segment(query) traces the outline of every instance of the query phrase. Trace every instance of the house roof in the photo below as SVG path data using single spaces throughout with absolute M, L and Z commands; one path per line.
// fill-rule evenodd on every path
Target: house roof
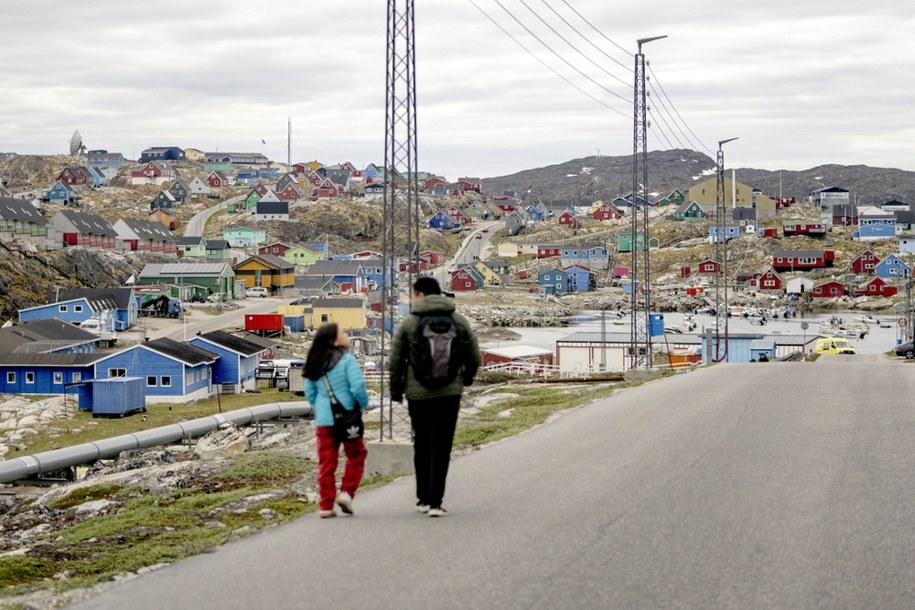
M 237 336 L 221 330 L 217 330 L 198 335 L 201 339 L 245 356 L 251 356 L 263 352 L 270 347 L 257 344 L 242 337 Z
M 73 345 L 78 345 L 96 341 L 98 337 L 94 334 L 58 318 L 43 320 L 37 320 L 0 329 L 0 353 L 17 353 L 34 352 L 36 347 L 41 346 L 38 351 L 47 351 Z
M 543 355 L 552 355 L 553 351 L 549 350 L 525 345 L 513 345 L 511 346 L 503 346 L 492 348 L 481 348 L 484 352 L 501 357 L 514 359 L 535 357 Z
M 102 217 L 95 214 L 84 212 L 78 212 L 74 210 L 62 210 L 57 213 L 62 215 L 78 230 L 83 233 L 88 233 L 102 236 L 117 237 L 117 233 L 114 230 Z
M 312 308 L 335 308 L 350 308 L 363 307 L 364 303 L 363 299 L 359 298 L 316 298 L 312 303 Z
M 227 250 L 229 247 L 228 241 L 223 239 L 205 239 L 205 246 L 207 250 Z
M 166 337 L 156 339 L 150 340 L 140 345 L 146 348 L 176 359 L 189 365 L 194 366 L 205 363 L 215 362 L 219 355 L 199 347 L 186 343 L 177 341 Z
M 356 275 L 362 267 L 362 261 L 347 261 L 323 260 L 315 260 L 307 269 L 306 275 Z
M 176 239 L 179 246 L 196 246 L 206 242 L 202 236 L 182 236 Z
M 92 305 L 95 302 L 110 303 L 114 305 L 114 308 L 121 310 L 126 310 L 129 306 L 133 298 L 133 290 L 129 287 L 111 287 L 107 288 L 77 288 L 65 289 L 56 294 L 54 290 L 49 290 L 49 294 L 48 303 L 53 303 L 67 301 L 75 299 L 84 298 L 88 300 Z
M 226 263 L 151 263 L 146 265 L 140 273 L 140 277 L 181 276 L 213 276 L 222 275 L 227 272 L 231 273 L 231 267 Z
M 32 367 L 49 366 L 88 366 L 99 360 L 107 354 L 91 353 L 67 353 L 63 354 L 24 352 L 22 353 L 0 353 L 0 365 L 13 366 L 28 366 Z
M 326 284 L 333 281 L 332 279 L 318 275 L 310 276 L 312 275 L 295 275 L 294 287 L 298 289 L 315 290 L 323 289 Z
M 289 204 L 285 201 L 270 201 L 263 198 L 257 203 L 256 214 L 289 214 Z
M 25 221 L 33 223 L 37 225 L 46 225 L 48 221 L 35 206 L 28 202 L 23 200 L 6 197 L 0 198 L 0 218 L 11 220 Z
M 152 222 L 147 220 L 127 219 L 123 221 L 139 238 L 151 241 L 176 243 L 176 238 L 172 233 L 159 222 Z

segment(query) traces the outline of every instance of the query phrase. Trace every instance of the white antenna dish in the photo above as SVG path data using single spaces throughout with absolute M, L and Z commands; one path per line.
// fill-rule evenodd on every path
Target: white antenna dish
M 87 147 L 83 144 L 82 137 L 77 129 L 73 134 L 70 140 L 69 147 L 69 151 L 70 155 L 80 155 L 84 153 Z

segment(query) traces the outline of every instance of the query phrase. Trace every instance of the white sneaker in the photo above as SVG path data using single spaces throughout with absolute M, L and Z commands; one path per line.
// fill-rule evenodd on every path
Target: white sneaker
M 429 505 L 423 504 L 417 504 L 415 508 L 416 512 L 425 514 L 429 512 L 431 507 Z
M 441 507 L 433 507 L 428 509 L 428 517 L 443 517 L 447 515 L 447 511 Z
M 336 504 L 340 507 L 343 513 L 351 515 L 354 514 L 352 503 L 353 503 L 353 499 L 351 495 L 347 492 L 341 492 L 338 496 L 336 500 Z
M 332 509 L 328 509 L 330 510 L 320 510 L 319 513 L 320 518 L 324 519 L 325 518 L 333 518 L 337 516 L 336 512 Z

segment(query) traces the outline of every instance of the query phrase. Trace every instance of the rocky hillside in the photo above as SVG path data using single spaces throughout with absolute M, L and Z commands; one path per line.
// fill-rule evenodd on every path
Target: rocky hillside
M 591 156 L 542 168 L 527 170 L 507 176 L 489 178 L 482 180 L 484 192 L 490 195 L 500 195 L 508 191 L 532 200 L 589 203 L 598 199 L 609 199 L 632 192 L 632 156 Z M 761 189 L 766 195 L 792 197 L 801 200 L 815 190 L 832 186 L 844 188 L 861 204 L 880 204 L 890 200 L 915 201 L 915 172 L 897 169 L 863 166 L 823 165 L 798 171 L 736 168 L 738 181 Z M 687 150 L 651 151 L 648 156 L 649 178 L 649 191 L 664 196 L 676 188 L 685 190 L 694 184 L 714 175 L 716 164 L 714 159 L 702 153 Z

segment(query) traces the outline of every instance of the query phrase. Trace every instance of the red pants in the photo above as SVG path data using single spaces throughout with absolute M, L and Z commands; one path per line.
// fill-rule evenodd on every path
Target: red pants
M 336 497 L 336 475 L 340 446 L 341 442 L 347 458 L 340 491 L 348 493 L 354 497 L 363 475 L 367 451 L 363 439 L 348 441 L 339 441 L 333 438 L 333 427 L 320 426 L 315 428 L 316 434 L 316 444 L 318 460 L 318 483 L 320 499 L 319 506 L 321 510 L 329 510 L 333 509 Z

